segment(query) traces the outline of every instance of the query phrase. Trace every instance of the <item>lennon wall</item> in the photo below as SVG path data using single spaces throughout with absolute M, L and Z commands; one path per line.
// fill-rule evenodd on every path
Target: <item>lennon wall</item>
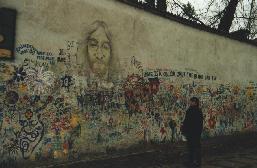
M 204 116 L 204 127 L 203 138 L 252 130 L 256 130 L 257 114 L 257 81 L 256 77 L 257 65 L 257 47 L 249 45 L 195 29 L 183 25 L 136 9 L 113 0 L 101 0 L 97 1 L 83 0 L 29 1 L 1 0 L 0 5 L 7 7 L 14 8 L 18 10 L 16 40 L 15 61 L 0 61 L 0 152 L 1 158 L 0 163 L 2 167 L 16 167 L 18 161 L 35 160 L 59 159 L 64 160 L 77 158 L 82 154 L 108 153 L 110 149 L 125 149 L 131 146 L 147 143 L 175 142 L 181 140 L 180 126 L 184 116 L 188 101 L 191 96 L 196 96 L 200 98 Z

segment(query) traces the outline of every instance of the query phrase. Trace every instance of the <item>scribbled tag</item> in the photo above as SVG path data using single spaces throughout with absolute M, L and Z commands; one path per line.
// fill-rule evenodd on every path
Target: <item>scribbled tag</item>
M 39 122 L 35 123 L 37 124 L 33 124 L 33 127 L 29 126 L 23 127 L 19 133 L 18 136 L 18 141 L 20 150 L 24 159 L 28 159 L 29 157 L 37 146 L 42 139 L 44 132 L 44 130 L 43 123 Z

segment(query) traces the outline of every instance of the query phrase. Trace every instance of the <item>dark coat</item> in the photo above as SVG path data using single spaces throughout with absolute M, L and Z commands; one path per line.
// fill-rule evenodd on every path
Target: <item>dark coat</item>
M 198 107 L 188 107 L 190 108 L 186 111 L 186 115 L 185 118 L 183 122 L 182 129 L 182 134 L 183 134 L 188 138 L 200 138 L 203 128 L 203 115 L 201 109 Z

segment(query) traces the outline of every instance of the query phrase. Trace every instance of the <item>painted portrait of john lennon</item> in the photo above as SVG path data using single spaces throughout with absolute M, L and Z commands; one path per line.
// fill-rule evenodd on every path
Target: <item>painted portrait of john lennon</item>
M 102 21 L 96 21 L 94 22 L 87 28 L 86 33 L 83 40 L 80 44 L 79 51 L 80 49 L 79 56 L 84 58 L 80 60 L 84 63 L 80 63 L 82 64 L 83 73 L 89 78 L 92 79 L 96 79 L 100 81 L 111 82 L 113 82 L 117 76 L 117 71 L 118 61 L 117 57 L 114 56 L 113 48 L 112 37 L 111 33 L 106 23 Z

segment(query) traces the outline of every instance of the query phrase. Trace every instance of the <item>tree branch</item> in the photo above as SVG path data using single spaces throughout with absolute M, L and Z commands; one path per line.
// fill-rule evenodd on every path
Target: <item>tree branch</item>
M 178 3 L 174 0 L 173 1 L 183 12 L 183 13 L 191 19 L 192 19 L 198 22 L 203 25 L 205 25 L 203 22 L 194 16 L 186 12 L 183 6 Z

